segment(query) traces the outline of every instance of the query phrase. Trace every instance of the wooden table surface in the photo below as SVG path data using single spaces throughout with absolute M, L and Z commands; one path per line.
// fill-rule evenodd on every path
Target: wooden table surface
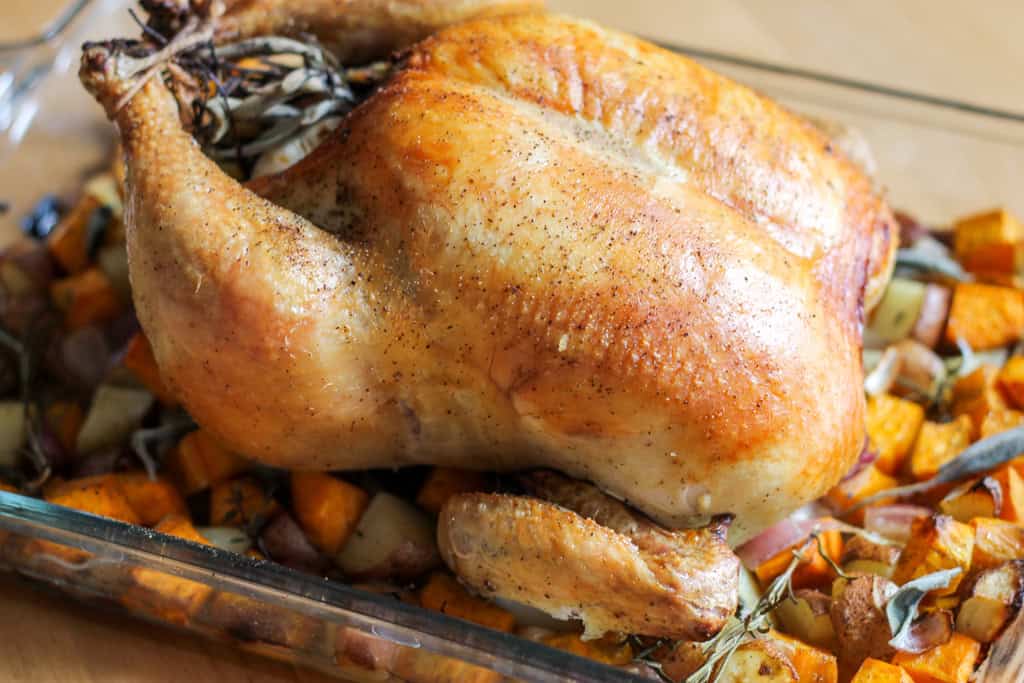
M 840 3 L 808 0 L 548 0 L 553 7 L 654 38 L 722 50 L 751 57 L 804 66 L 843 75 L 1024 112 L 1024 92 L 1017 79 L 1024 70 L 1024 4 L 1018 0 L 991 0 L 974 6 L 952 0 L 864 0 Z M 327 679 L 184 635 L 93 611 L 37 592 L 11 578 L 0 579 L 0 681 L 91 683 L 201 681 L 270 683 L 298 681 L 309 683 Z M 0 38 L 26 34 L 52 13 L 59 0 L 5 0 Z

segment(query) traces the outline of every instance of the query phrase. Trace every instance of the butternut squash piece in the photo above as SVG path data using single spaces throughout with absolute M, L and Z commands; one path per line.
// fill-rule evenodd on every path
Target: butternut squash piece
M 48 502 L 133 524 L 140 524 L 140 519 L 125 493 L 117 476 L 109 474 L 80 478 L 60 483 L 44 491 L 44 497 Z
M 111 320 L 121 313 L 124 308 L 115 288 L 100 269 L 93 267 L 76 274 L 53 282 L 50 288 L 51 301 L 56 308 L 63 313 L 66 327 L 70 330 L 76 330 L 89 325 L 101 323 Z
M 798 682 L 803 683 L 837 683 L 838 679 L 837 659 L 833 654 L 780 633 L 773 630 L 768 637 L 786 656 L 796 672 Z
M 1024 241 L 1024 227 L 1014 216 L 1003 208 L 992 211 L 963 218 L 955 222 L 953 230 L 954 252 L 957 259 L 966 270 L 976 273 L 988 272 L 1006 274 L 1015 274 L 1024 264 L 1022 248 Z
M 955 287 L 946 329 L 946 341 L 953 346 L 960 339 L 975 350 L 993 349 L 1017 341 L 1024 330 L 1024 293 L 1014 288 L 975 283 L 961 282 Z
M 84 194 L 47 238 L 47 247 L 54 259 L 70 274 L 77 274 L 87 269 L 90 263 L 86 242 L 89 222 L 94 212 L 100 208 L 100 202 L 91 194 Z
M 992 412 L 1005 410 L 1007 405 L 997 386 L 998 368 L 985 364 L 957 380 L 952 389 L 952 412 L 954 416 L 967 415 L 972 421 L 972 440 L 979 437 L 986 417 Z
M 186 497 L 246 471 L 251 466 L 248 461 L 224 448 L 204 430 L 200 429 L 184 436 L 165 458 L 165 468 Z
M 794 572 L 792 578 L 792 586 L 796 589 L 820 587 L 829 584 L 836 576 L 830 565 L 821 553 L 822 548 L 833 562 L 838 563 L 843 549 L 842 535 L 836 529 L 820 533 L 820 547 L 812 540 L 809 548 L 804 551 L 803 560 Z M 763 589 L 785 570 L 793 558 L 792 547 L 767 560 L 755 569 L 755 574 Z M 803 541 L 798 546 L 802 546 L 807 542 Z
M 906 671 L 898 666 L 872 658 L 868 658 L 863 663 L 853 678 L 850 683 L 915 683 Z
M 153 526 L 169 515 L 178 515 L 187 518 L 188 514 L 186 503 L 180 493 L 168 479 L 159 477 L 153 481 L 145 471 L 115 474 L 129 503 L 138 516 L 140 523 L 147 526 Z
M 909 462 L 910 473 L 918 481 L 929 479 L 936 473 L 941 466 L 953 458 L 971 443 L 972 421 L 967 415 L 962 415 L 947 423 L 938 423 L 927 421 L 922 425 L 913 448 Z
M 919 431 L 924 421 L 924 410 L 922 406 L 911 401 L 884 394 L 868 398 L 866 418 L 867 432 L 871 442 L 878 452 L 878 457 L 874 464 L 878 469 L 887 474 L 894 474 L 900 470 L 906 457 L 910 452 Z
M 980 654 L 980 643 L 960 633 L 954 633 L 949 641 L 919 654 L 899 652 L 893 657 L 892 662 L 907 671 L 915 683 L 967 683 L 973 673 Z
M 516 622 L 513 614 L 485 600 L 472 595 L 451 575 L 435 571 L 420 592 L 420 602 L 422 607 L 479 624 L 492 629 L 509 633 L 514 630 Z
M 1010 409 L 999 409 L 988 412 L 981 424 L 980 433 L 980 438 L 987 438 L 996 434 L 1024 425 L 1024 412 Z
M 975 518 L 969 523 L 974 533 L 974 544 L 971 564 L 973 570 L 978 571 L 999 566 L 1009 560 L 1024 559 L 1024 526 L 993 518 Z
M 270 519 L 279 507 L 278 503 L 270 496 L 262 485 L 251 477 L 243 477 L 213 484 L 210 495 L 210 526 L 223 526 L 246 527 L 254 524 L 258 526 Z
M 323 552 L 331 556 L 335 556 L 354 531 L 369 502 L 369 495 L 359 487 L 325 473 L 311 472 L 294 472 L 291 477 L 291 491 L 293 511 L 298 522 L 314 545 Z
M 632 649 L 628 643 L 603 642 L 603 639 L 588 641 L 583 641 L 579 635 L 571 633 L 560 633 L 547 636 L 540 640 L 544 644 L 576 655 L 614 666 L 624 666 L 630 663 L 633 658 Z
M 879 492 L 897 487 L 900 482 L 895 478 L 882 472 L 872 463 L 853 476 L 837 485 L 825 496 L 829 503 L 837 509 L 842 516 L 843 511 L 864 499 Z M 862 525 L 864 521 L 865 509 L 863 508 L 849 515 L 843 515 L 855 524 Z M 892 499 L 886 499 L 878 502 L 878 506 L 891 503 Z
M 487 482 L 485 476 L 479 472 L 455 468 L 435 467 L 427 477 L 416 498 L 416 503 L 422 508 L 436 515 L 447 500 L 454 495 L 461 493 L 467 493 L 487 490 Z
M 949 516 L 937 514 L 917 521 L 913 524 L 911 536 L 900 557 L 893 572 L 893 581 L 900 585 L 924 575 L 946 569 L 959 568 L 963 571 L 952 580 L 947 588 L 934 591 L 936 596 L 945 596 L 954 594 L 971 565 L 975 533 L 972 527 L 956 521 Z

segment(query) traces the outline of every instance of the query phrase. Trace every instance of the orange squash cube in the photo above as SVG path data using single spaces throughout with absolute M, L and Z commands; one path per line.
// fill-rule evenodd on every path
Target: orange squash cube
M 959 378 L 953 386 L 952 395 L 952 412 L 954 416 L 967 415 L 972 419 L 972 440 L 979 437 L 983 423 L 990 413 L 1007 409 L 1005 400 L 998 388 L 997 381 L 999 370 L 995 366 L 984 364 L 965 376 Z
M 893 657 L 892 662 L 907 671 L 915 683 L 967 683 L 973 673 L 980 654 L 980 643 L 960 633 L 954 633 L 949 641 L 919 654 L 899 652 Z
M 863 663 L 853 678 L 849 683 L 915 683 L 906 671 L 898 666 L 872 658 L 868 658 Z
M 227 450 L 204 430 L 199 429 L 184 436 L 165 458 L 165 469 L 186 497 L 246 471 L 250 467 L 250 463 L 242 457 Z
M 148 526 L 153 526 L 169 515 L 177 515 L 188 518 L 187 506 L 181 494 L 167 478 L 150 479 L 147 473 L 143 472 L 118 473 L 116 476 L 129 503 L 138 516 L 141 524 Z
M 105 274 L 98 268 L 90 268 L 82 272 L 53 282 L 50 288 L 51 299 L 55 307 L 63 313 L 66 327 L 70 330 L 75 330 L 86 326 L 111 320 L 123 311 L 124 307 L 115 289 Z
M 142 332 L 138 332 L 131 339 L 126 347 L 123 363 L 147 389 L 159 399 L 161 403 L 167 406 L 175 406 L 177 402 L 170 390 L 163 381 L 148 339 Z
M 1024 326 L 1024 292 L 1014 288 L 967 282 L 960 282 L 955 287 L 946 329 L 946 341 L 953 346 L 960 339 L 975 350 L 984 350 L 997 348 L 1019 340 Z
M 125 494 L 118 477 L 112 474 L 105 474 L 64 481 L 44 490 L 44 498 L 51 503 L 134 524 L 140 523 L 140 519 Z
M 986 438 L 1005 431 L 1024 425 L 1024 412 L 1011 409 L 997 409 L 987 413 L 981 424 L 980 431 L 980 438 Z
M 968 415 L 962 415 L 947 423 L 938 423 L 927 421 L 921 427 L 909 461 L 909 469 L 912 476 L 919 481 L 930 479 L 941 466 L 956 456 L 970 444 L 973 424 Z
M 1024 227 L 1014 216 L 1003 208 L 988 212 L 960 219 L 954 225 L 953 231 L 954 251 L 957 259 L 965 269 L 971 272 L 987 272 L 1007 274 L 1015 274 L 1024 263 L 1022 248 L 1024 244 Z
M 790 663 L 796 671 L 798 681 L 812 683 L 838 683 L 838 667 L 835 655 L 773 630 L 769 635 L 769 639 L 778 646 L 781 651 L 785 653 Z
M 849 518 L 854 523 L 860 525 L 864 520 L 865 510 L 861 509 L 849 515 L 844 515 L 843 511 L 864 499 L 882 491 L 897 487 L 899 483 L 897 479 L 882 472 L 872 463 L 853 476 L 834 487 L 826 496 L 826 500 L 837 510 L 839 514 Z M 891 499 L 879 501 L 879 505 L 891 503 Z
M 270 519 L 279 507 L 278 503 L 270 496 L 262 485 L 251 477 L 243 477 L 221 482 L 212 486 L 210 494 L 210 525 L 215 526 L 229 526 L 245 528 L 251 524 L 258 524 Z
M 970 525 L 974 533 L 974 540 L 971 567 L 975 572 L 996 567 L 1010 560 L 1024 559 L 1024 527 L 1001 519 L 979 517 L 971 520 Z
M 488 628 L 509 633 L 514 630 L 516 623 L 515 617 L 509 612 L 485 600 L 472 595 L 451 575 L 436 571 L 420 591 L 420 603 L 422 607 L 479 624 Z
M 487 490 L 487 479 L 481 472 L 461 469 L 442 467 L 434 467 L 427 477 L 417 496 L 416 501 L 420 507 L 434 514 L 438 514 L 441 508 L 448 499 L 456 494 L 483 491 Z
M 616 643 L 599 640 L 591 641 L 584 641 L 579 635 L 571 633 L 557 633 L 542 638 L 541 642 L 551 647 L 572 653 L 576 655 L 614 666 L 624 666 L 630 663 L 633 658 L 632 648 L 625 642 Z
M 874 464 L 878 469 L 887 474 L 894 474 L 900 470 L 906 457 L 910 452 L 919 431 L 924 421 L 924 408 L 916 403 L 889 395 L 871 396 L 867 405 L 866 420 L 867 432 L 871 442 L 878 452 L 878 457 Z
M 934 591 L 938 597 L 954 594 L 971 565 L 974 544 L 975 530 L 970 526 L 956 521 L 949 516 L 936 514 L 919 520 L 913 524 L 910 538 L 901 554 L 893 572 L 892 580 L 900 585 L 924 575 L 945 569 L 959 568 L 963 571 L 952 580 L 947 588 Z
M 959 522 L 966 523 L 977 517 L 998 517 L 1001 513 L 1003 504 L 1002 487 L 999 482 L 990 477 L 982 477 L 959 486 L 948 494 L 939 504 L 939 508 L 942 513 L 952 517 Z
M 821 547 L 812 539 L 808 548 L 803 551 L 802 560 L 793 574 L 791 583 L 794 589 L 811 588 L 830 584 L 837 576 L 821 553 L 822 548 L 831 560 L 838 565 L 843 549 L 843 541 L 839 530 L 829 530 L 819 533 Z M 766 587 L 787 568 L 793 558 L 793 551 L 802 548 L 808 541 L 802 541 L 796 546 L 782 551 L 757 567 L 754 573 L 762 587 Z
M 998 373 L 998 385 L 1011 404 L 1016 408 L 1024 408 L 1024 356 L 1012 356 Z
M 87 251 L 87 240 L 88 224 L 93 214 L 100 206 L 99 201 L 90 194 L 84 194 L 47 238 L 47 247 L 54 259 L 70 274 L 77 274 L 88 268 L 90 261 Z
M 1011 464 L 1005 464 L 993 472 L 990 476 L 999 484 L 1002 491 L 1002 505 L 999 517 L 1007 521 L 1019 524 L 1024 523 L 1024 479 L 1015 467 Z
M 359 487 L 325 473 L 313 472 L 293 472 L 291 478 L 292 506 L 296 519 L 314 545 L 328 555 L 335 556 L 354 531 L 369 501 L 369 495 Z

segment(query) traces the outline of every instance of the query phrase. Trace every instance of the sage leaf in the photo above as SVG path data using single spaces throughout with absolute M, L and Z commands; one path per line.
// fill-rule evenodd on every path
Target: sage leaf
M 924 575 L 901 586 L 886 604 L 886 615 L 893 637 L 888 643 L 896 648 L 905 650 L 908 646 L 911 629 L 918 616 L 918 608 L 924 597 L 931 591 L 948 587 L 953 579 L 963 571 L 959 567 Z

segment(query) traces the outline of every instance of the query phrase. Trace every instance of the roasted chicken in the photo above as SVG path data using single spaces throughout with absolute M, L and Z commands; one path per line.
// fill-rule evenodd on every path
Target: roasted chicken
M 297 469 L 349 469 L 426 464 L 501 470 L 547 467 L 587 481 L 669 527 L 705 523 L 716 514 L 735 514 L 734 541 L 827 491 L 850 466 L 864 444 L 861 333 L 864 312 L 878 299 L 892 266 L 896 237 L 892 217 L 870 182 L 819 130 L 775 103 L 676 54 L 592 24 L 529 10 L 531 2 L 247 0 L 213 20 L 218 41 L 265 33 L 316 33 L 343 59 L 376 59 L 404 49 L 387 82 L 354 110 L 313 154 L 281 174 L 240 185 L 207 157 L 181 122 L 178 102 L 162 78 L 140 79 L 117 42 L 88 47 L 81 76 L 120 129 L 128 172 L 128 248 L 136 308 L 166 381 L 197 421 L 231 447 L 270 464 Z M 634 561 L 652 548 L 598 515 L 589 521 L 551 503 L 495 496 L 455 500 L 442 514 L 442 542 L 456 566 L 466 535 L 501 530 L 510 544 L 535 533 L 566 534 L 606 523 L 600 538 L 622 551 L 622 566 L 605 565 L 604 587 L 633 580 Z M 648 566 L 647 585 L 667 596 L 701 563 L 685 558 Z M 611 604 L 586 617 L 601 626 L 641 627 Z M 734 587 L 736 565 L 722 562 L 705 531 L 716 561 L 705 569 Z M 715 627 L 696 617 L 671 633 L 710 633 Z M 493 571 L 464 570 L 477 589 Z M 440 27 L 477 13 L 487 17 Z M 537 540 L 538 553 L 559 545 Z M 723 620 L 723 601 L 709 608 Z

